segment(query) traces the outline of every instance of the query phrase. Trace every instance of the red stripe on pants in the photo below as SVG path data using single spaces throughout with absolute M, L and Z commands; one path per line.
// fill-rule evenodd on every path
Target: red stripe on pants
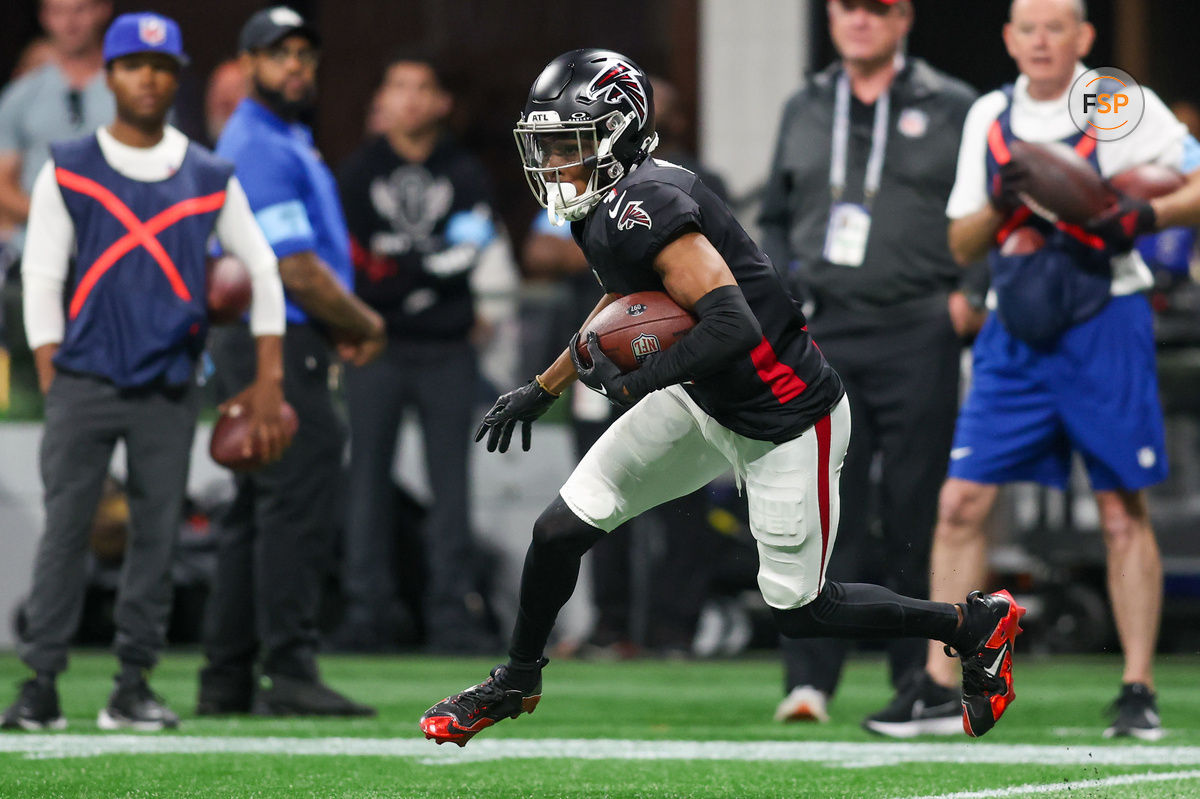
M 816 422 L 814 429 L 816 434 L 818 455 L 818 501 L 821 526 L 822 546 L 820 568 L 818 580 L 822 582 L 827 557 L 830 531 L 830 460 L 831 438 L 831 415 L 827 415 Z

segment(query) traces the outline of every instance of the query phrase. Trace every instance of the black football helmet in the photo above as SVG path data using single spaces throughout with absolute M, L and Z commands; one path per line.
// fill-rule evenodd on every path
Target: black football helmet
M 534 82 L 514 133 L 527 181 L 534 195 L 556 225 L 583 218 L 621 178 L 643 161 L 657 144 L 652 87 L 647 76 L 631 59 L 608 49 L 579 49 L 563 54 L 549 63 Z M 581 165 L 592 167 L 585 192 L 578 194 L 573 184 L 561 179 L 560 169 Z M 553 166 L 548 165 L 552 149 L 560 155 Z

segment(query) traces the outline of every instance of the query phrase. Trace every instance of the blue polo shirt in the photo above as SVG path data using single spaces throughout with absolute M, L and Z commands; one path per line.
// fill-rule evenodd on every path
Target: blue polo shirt
M 258 223 L 279 259 L 309 249 L 328 265 L 347 289 L 353 290 L 353 271 L 348 233 L 340 202 L 335 178 L 315 148 L 311 129 L 303 124 L 285 121 L 256 101 L 248 98 L 242 101 L 228 121 L 218 141 L 216 152 L 235 164 L 235 173 L 247 196 Z M 308 315 L 288 297 L 286 313 L 288 323 L 306 323 Z

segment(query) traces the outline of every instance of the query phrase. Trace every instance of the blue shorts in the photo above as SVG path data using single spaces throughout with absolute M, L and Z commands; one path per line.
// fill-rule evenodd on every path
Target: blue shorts
M 949 470 L 949 476 L 987 484 L 1028 481 L 1065 489 L 1074 450 L 1082 455 L 1094 490 L 1140 489 L 1164 480 L 1167 472 L 1162 410 L 1159 399 L 1151 314 L 1148 302 L 1140 295 L 1114 297 L 1099 314 L 1067 331 L 1052 350 L 1039 352 L 1009 334 L 995 313 L 990 315 L 973 348 L 973 384 L 958 417 Z

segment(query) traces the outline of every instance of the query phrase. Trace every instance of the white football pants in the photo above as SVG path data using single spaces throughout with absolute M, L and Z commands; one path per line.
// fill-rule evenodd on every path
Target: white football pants
M 756 540 L 760 565 L 757 583 L 769 606 L 781 609 L 799 607 L 813 600 L 823 585 L 825 569 L 835 541 L 839 515 L 839 479 L 851 429 L 849 402 L 844 397 L 831 412 L 798 438 L 778 445 L 737 435 L 700 409 L 679 385 L 652 393 L 618 419 L 585 455 L 559 492 L 562 499 L 584 521 L 607 532 L 646 510 L 700 488 L 732 467 L 747 491 L 751 532 Z

